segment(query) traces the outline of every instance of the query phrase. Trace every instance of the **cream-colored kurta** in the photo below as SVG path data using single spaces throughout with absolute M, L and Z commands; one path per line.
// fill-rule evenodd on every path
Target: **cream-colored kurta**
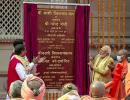
M 101 58 L 101 56 L 99 55 L 97 55 L 94 60 L 93 62 L 94 66 L 93 64 L 93 69 L 92 82 L 95 81 L 101 81 L 105 83 L 106 83 L 112 80 L 112 72 L 110 68 L 107 66 L 114 63 L 114 60 L 109 56 L 104 57 L 106 58 Z

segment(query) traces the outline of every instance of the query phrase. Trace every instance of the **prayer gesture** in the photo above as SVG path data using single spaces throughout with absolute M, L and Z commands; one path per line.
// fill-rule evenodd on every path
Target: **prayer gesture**
M 88 64 L 89 65 L 92 70 L 93 68 L 93 64 L 91 60 Z
M 92 62 L 94 58 L 91 56 L 89 56 L 89 61 L 88 65 L 89 65 L 92 70 L 93 68 L 93 62 Z

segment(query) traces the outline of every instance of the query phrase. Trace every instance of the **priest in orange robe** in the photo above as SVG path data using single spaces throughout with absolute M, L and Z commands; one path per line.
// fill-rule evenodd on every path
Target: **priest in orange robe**
M 125 93 L 125 87 L 124 80 L 126 75 L 128 71 L 128 62 L 127 57 L 128 53 L 127 50 L 123 49 L 121 50 L 120 50 L 117 57 L 118 63 L 116 65 L 115 72 L 114 70 L 113 80 L 110 82 L 106 84 L 106 88 L 109 88 L 110 86 L 110 90 L 109 95 L 112 97 L 116 98 L 117 100 L 121 100 L 121 98 L 124 98 L 126 94 Z

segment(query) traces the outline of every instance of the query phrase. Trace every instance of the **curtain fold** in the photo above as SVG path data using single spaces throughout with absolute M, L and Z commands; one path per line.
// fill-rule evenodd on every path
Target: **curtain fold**
M 89 73 L 88 59 L 89 57 L 89 15 L 90 7 L 88 6 L 77 6 L 76 13 L 76 38 L 75 42 L 76 40 L 75 49 L 75 76 L 74 74 L 75 79 L 75 83 L 79 90 L 80 95 L 88 94 L 89 92 L 89 84 L 90 86 Z
M 27 52 L 27 56 L 30 62 L 32 59 L 34 55 L 35 57 L 35 55 L 37 51 L 36 49 L 37 47 L 36 48 L 37 44 L 36 39 L 33 38 L 36 38 L 37 34 L 37 5 L 35 4 L 26 4 L 26 2 L 23 6 L 24 10 L 24 40 L 26 44 L 25 44 Z

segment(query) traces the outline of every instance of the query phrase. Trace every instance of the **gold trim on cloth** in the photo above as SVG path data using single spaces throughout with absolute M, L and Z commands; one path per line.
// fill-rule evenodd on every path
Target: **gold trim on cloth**
M 29 65 L 28 67 L 29 63 L 29 62 L 27 58 L 16 55 L 15 54 L 15 58 L 19 60 L 22 64 L 25 69 L 25 70 L 29 69 Z

